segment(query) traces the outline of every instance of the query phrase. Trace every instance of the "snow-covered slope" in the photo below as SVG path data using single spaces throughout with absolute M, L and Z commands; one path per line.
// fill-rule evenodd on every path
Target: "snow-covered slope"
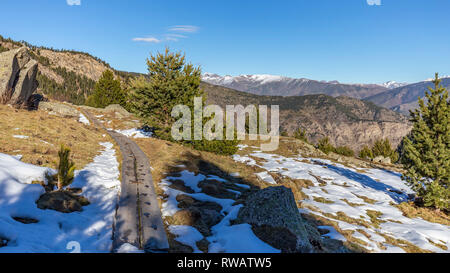
M 386 238 L 392 238 L 405 241 L 424 250 L 435 252 L 449 252 L 450 246 L 450 226 L 429 222 L 421 218 L 408 218 L 395 206 L 401 202 L 408 200 L 408 194 L 412 193 L 411 189 L 401 180 L 401 174 L 380 169 L 351 168 L 328 160 L 322 159 L 295 157 L 290 158 L 272 154 L 267 154 L 260 151 L 254 151 L 246 155 L 235 155 L 234 160 L 253 166 L 257 166 L 267 171 L 266 176 L 275 174 L 294 179 L 302 179 L 310 181 L 315 185 L 301 190 L 308 197 L 301 201 L 302 205 L 301 213 L 315 215 L 334 222 L 342 231 L 351 232 L 351 237 L 356 238 L 361 246 L 371 252 L 405 252 L 401 247 L 406 245 L 394 246 Z M 333 227 L 321 227 L 331 232 L 323 236 L 337 238 L 346 242 L 349 233 L 340 235 Z
M 82 212 L 66 214 L 51 210 L 42 210 L 37 208 L 36 202 L 45 191 L 41 185 L 29 184 L 33 181 L 44 181 L 45 172 L 52 170 L 23 163 L 14 157 L 0 153 L 0 238 L 6 241 L 7 245 L 0 248 L 0 253 L 68 253 L 73 251 L 88 252 L 110 252 L 112 245 L 112 228 L 118 194 L 120 189 L 119 172 L 119 164 L 116 159 L 115 152 L 112 143 L 100 143 L 106 149 L 81 171 L 77 171 L 73 187 L 83 188 L 83 196 L 87 197 L 91 203 L 89 206 L 84 207 Z M 40 221 L 32 224 L 24 224 L 13 219 L 17 217 L 34 219 Z

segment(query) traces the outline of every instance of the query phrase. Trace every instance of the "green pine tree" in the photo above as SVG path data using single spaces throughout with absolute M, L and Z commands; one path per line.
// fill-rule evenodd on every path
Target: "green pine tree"
M 380 139 L 375 142 L 373 147 L 372 148 L 372 158 L 379 157 L 377 156 L 382 156 L 386 158 L 390 158 L 392 162 L 397 162 L 399 158 L 399 156 L 397 152 L 393 149 L 389 140 L 390 139 Z
M 98 108 L 104 108 L 109 105 L 118 104 L 126 108 L 127 99 L 126 94 L 122 88 L 120 80 L 116 80 L 114 77 L 114 73 L 110 70 L 105 70 L 100 79 L 95 85 L 93 95 L 89 96 L 86 102 L 87 105 Z
M 68 186 L 73 183 L 74 177 L 75 166 L 74 162 L 70 159 L 70 154 L 71 150 L 63 145 L 62 144 L 60 150 L 58 153 L 59 158 L 59 162 L 57 168 L 58 171 L 57 176 L 57 184 L 58 190 L 63 190 L 63 188 Z
M 402 162 L 407 170 L 403 177 L 412 187 L 423 200 L 425 206 L 432 207 L 439 209 L 449 209 L 450 198 L 450 107 L 448 90 L 441 86 L 437 73 L 434 82 L 434 89 L 430 87 L 426 93 L 427 105 L 422 98 L 419 98 L 419 108 L 411 112 L 411 119 L 413 123 L 413 128 L 411 134 L 403 140 Z
M 374 158 L 372 150 L 368 147 L 370 146 L 365 145 L 361 150 L 359 154 L 359 157 L 362 159 L 372 159 Z
M 163 138 L 169 139 L 170 128 L 175 121 L 171 115 L 173 107 L 179 104 L 186 105 L 193 108 L 194 97 L 202 97 L 204 92 L 200 89 L 201 77 L 201 69 L 185 62 L 185 56 L 180 53 L 171 53 L 167 47 L 164 53 L 158 53 L 147 60 L 149 75 L 149 79 L 142 77 L 132 81 L 130 85 L 131 108 L 134 112 L 145 120 L 147 124 L 155 128 L 157 135 Z
M 335 150 L 334 146 L 330 143 L 329 137 L 325 137 L 321 139 L 320 139 L 316 147 L 320 150 L 326 154 L 329 154 L 330 152 L 334 152 Z
M 309 143 L 308 138 L 306 132 L 306 130 L 302 130 L 300 127 L 295 133 L 294 131 L 294 138 L 301 140 L 307 143 Z
M 172 53 L 167 47 L 164 53 L 158 53 L 147 60 L 149 74 L 149 78 L 141 77 L 131 81 L 129 90 L 131 110 L 144 120 L 146 124 L 153 128 L 156 136 L 163 139 L 173 141 L 171 134 L 171 127 L 177 119 L 172 117 L 172 109 L 177 105 L 184 105 L 192 109 L 192 118 L 194 115 L 194 97 L 201 97 L 204 103 L 206 100 L 206 96 L 200 88 L 201 78 L 201 71 L 199 67 L 195 67 L 191 64 L 186 62 L 185 56 L 180 53 Z M 231 154 L 236 153 L 238 141 L 232 141 L 220 140 L 208 141 L 204 139 L 202 140 L 188 141 L 182 141 L 183 144 L 190 145 L 196 149 L 208 151 L 220 154 Z M 206 123 L 209 120 L 204 118 L 202 123 Z

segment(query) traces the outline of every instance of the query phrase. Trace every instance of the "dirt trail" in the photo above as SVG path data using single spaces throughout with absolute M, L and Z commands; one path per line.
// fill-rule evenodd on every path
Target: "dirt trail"
M 122 167 L 122 176 L 121 191 L 115 221 L 113 236 L 113 250 L 116 251 L 121 246 L 126 243 L 133 245 L 147 252 L 164 252 L 168 250 L 169 246 L 162 219 L 161 213 L 153 183 L 150 164 L 148 158 L 135 142 L 122 134 L 106 129 L 92 114 L 87 111 L 82 112 L 97 126 L 105 129 L 120 147 L 123 158 Z

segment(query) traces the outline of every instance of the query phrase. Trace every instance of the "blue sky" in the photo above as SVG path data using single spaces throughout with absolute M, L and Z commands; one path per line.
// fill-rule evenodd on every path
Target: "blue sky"
M 0 34 L 18 40 L 25 40 L 33 44 L 85 51 L 103 59 L 119 70 L 146 72 L 145 59 L 152 53 L 163 50 L 165 46 L 186 52 L 188 60 L 201 67 L 204 72 L 233 75 L 246 74 L 271 74 L 322 80 L 338 80 L 342 82 L 378 83 L 393 80 L 404 82 L 415 82 L 430 78 L 437 72 L 450 76 L 450 1 L 446 0 L 228 0 L 22 0 L 2 0 Z

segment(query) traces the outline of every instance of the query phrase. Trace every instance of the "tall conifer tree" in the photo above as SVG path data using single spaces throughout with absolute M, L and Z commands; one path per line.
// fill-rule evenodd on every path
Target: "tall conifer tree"
M 402 158 L 402 162 L 407 169 L 404 179 L 410 184 L 417 193 L 419 197 L 423 198 L 425 206 L 432 206 L 439 209 L 449 209 L 450 185 L 450 110 L 448 90 L 440 85 L 440 80 L 437 73 L 434 82 L 434 89 L 430 88 L 426 93 L 427 105 L 422 98 L 419 98 L 419 109 L 410 112 L 413 125 L 412 133 L 404 139 Z
M 101 77 L 94 87 L 94 91 L 92 95 L 88 99 L 86 103 L 87 105 L 99 108 L 103 108 L 109 105 L 116 104 L 126 107 L 126 100 L 127 102 L 126 94 L 122 88 L 120 81 L 114 78 L 114 74 L 111 70 L 107 70 L 103 72 Z

